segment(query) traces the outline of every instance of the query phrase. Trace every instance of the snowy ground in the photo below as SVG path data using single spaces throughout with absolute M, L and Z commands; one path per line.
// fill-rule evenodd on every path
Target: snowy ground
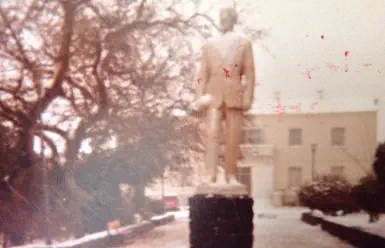
M 346 244 L 338 239 L 323 231 L 318 227 L 312 227 L 300 221 L 300 215 L 304 209 L 288 208 L 282 208 L 278 209 L 272 209 L 268 211 L 257 211 L 256 216 L 262 212 L 266 213 L 265 218 L 256 218 L 255 227 L 255 241 L 254 248 L 279 248 L 283 247 L 288 248 L 306 247 L 329 248 L 352 248 L 352 246 Z M 132 244 L 121 247 L 132 248 L 189 248 L 188 239 L 189 232 L 188 227 L 188 211 L 175 212 L 176 218 L 175 222 L 156 228 L 150 232 L 136 239 Z
M 341 224 L 346 226 L 357 227 L 367 232 L 384 237 L 385 237 L 385 216 L 380 217 L 379 221 L 375 223 L 369 223 L 368 221 L 369 217 L 368 214 L 364 213 L 357 213 L 355 214 L 351 214 L 346 217 L 340 216 L 342 217 L 321 216 L 324 218 L 330 221 Z
M 329 248 L 353 248 L 353 246 L 346 244 L 342 241 L 321 230 L 320 226 L 311 226 L 304 223 L 300 220 L 300 215 L 302 211 L 289 210 L 286 212 L 283 210 L 277 210 L 277 212 L 269 211 L 271 215 L 275 214 L 275 218 L 257 218 L 255 222 L 254 248 L 274 248 L 283 247 L 287 248 L 306 247 Z

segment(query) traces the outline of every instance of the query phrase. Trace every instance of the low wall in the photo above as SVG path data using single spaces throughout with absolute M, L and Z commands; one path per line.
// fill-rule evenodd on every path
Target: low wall
M 370 233 L 360 229 L 356 227 L 351 227 L 347 226 L 319 217 L 315 216 L 310 213 L 302 213 L 301 220 L 308 224 L 313 225 L 320 225 L 321 229 L 357 247 L 362 248 L 385 248 L 385 237 Z
M 157 226 L 164 225 L 171 222 L 175 220 L 175 215 L 167 214 L 159 216 L 152 217 L 150 221 L 144 221 L 138 224 L 122 227 L 115 230 L 105 231 L 100 232 L 88 235 L 78 239 L 68 241 L 61 243 L 50 245 L 36 244 L 20 246 L 13 246 L 13 248 L 103 248 L 116 246 L 125 244 L 129 240 L 134 238 L 141 234 L 149 232 Z

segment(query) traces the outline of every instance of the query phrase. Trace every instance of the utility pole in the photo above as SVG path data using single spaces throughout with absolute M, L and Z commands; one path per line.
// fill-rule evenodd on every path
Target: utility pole
M 316 176 L 315 165 L 316 147 L 317 149 L 316 144 L 311 144 L 311 155 L 312 153 L 311 160 L 311 165 L 312 177 L 312 181 L 314 180 Z

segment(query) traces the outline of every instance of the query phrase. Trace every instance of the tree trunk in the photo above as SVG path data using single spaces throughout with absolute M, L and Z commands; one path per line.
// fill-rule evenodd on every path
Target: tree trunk
M 141 213 L 144 209 L 146 207 L 145 200 L 145 185 L 136 185 L 135 188 L 135 194 L 134 198 L 135 210 L 136 213 Z

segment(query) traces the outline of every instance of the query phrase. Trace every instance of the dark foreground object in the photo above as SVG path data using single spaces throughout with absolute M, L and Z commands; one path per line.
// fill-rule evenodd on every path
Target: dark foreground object
M 361 248 L 385 248 L 385 238 L 371 233 L 366 232 L 355 227 L 351 227 L 343 225 L 318 217 L 313 216 L 311 213 L 303 213 L 301 219 L 306 223 L 311 225 L 315 225 L 319 224 L 321 225 L 321 229 L 351 244 L 356 247 Z
M 189 198 L 190 214 L 190 221 L 189 225 L 190 229 L 190 248 L 252 248 L 253 244 L 253 200 L 248 196 L 234 196 L 230 197 L 220 196 L 207 197 L 204 195 L 195 195 Z

